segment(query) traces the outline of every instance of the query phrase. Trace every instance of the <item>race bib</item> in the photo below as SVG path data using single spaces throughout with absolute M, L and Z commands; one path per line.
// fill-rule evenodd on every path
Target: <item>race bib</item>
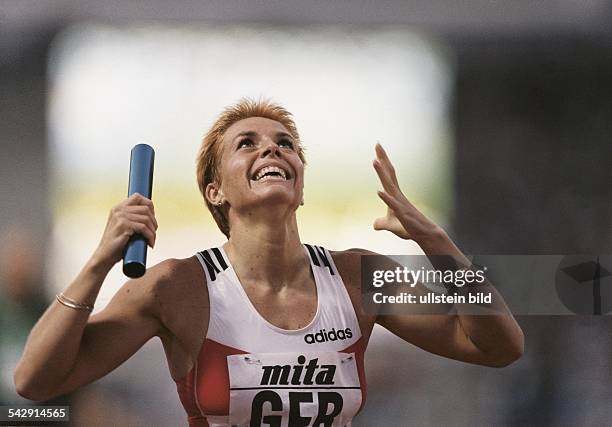
M 254 426 L 287 427 L 308 426 L 323 427 L 350 426 L 351 420 L 357 412 L 361 404 L 361 393 L 357 367 L 354 353 L 327 352 L 315 353 L 268 353 L 231 355 L 227 357 L 230 382 L 230 412 L 229 419 L 232 426 Z

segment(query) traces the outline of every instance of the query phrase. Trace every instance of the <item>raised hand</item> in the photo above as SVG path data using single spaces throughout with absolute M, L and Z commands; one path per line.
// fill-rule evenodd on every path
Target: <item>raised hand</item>
M 403 239 L 411 239 L 419 243 L 423 240 L 442 231 L 439 227 L 419 211 L 406 197 L 400 189 L 394 168 L 390 160 L 382 146 L 378 142 L 375 147 L 376 158 L 372 163 L 383 187 L 384 191 L 378 191 L 379 196 L 387 206 L 387 212 L 386 216 L 378 218 L 374 221 L 374 230 L 386 230 L 391 232 Z
M 94 255 L 98 260 L 107 265 L 111 266 L 121 259 L 125 245 L 132 234 L 141 234 L 152 248 L 155 244 L 157 225 L 153 204 L 151 200 L 137 193 L 135 193 L 111 209 L 105 229 L 99 245 Z

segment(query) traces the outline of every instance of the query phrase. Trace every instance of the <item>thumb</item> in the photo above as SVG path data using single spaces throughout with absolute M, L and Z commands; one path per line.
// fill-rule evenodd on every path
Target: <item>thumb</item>
M 388 230 L 388 222 L 386 217 L 380 217 L 374 220 L 373 226 L 374 230 Z

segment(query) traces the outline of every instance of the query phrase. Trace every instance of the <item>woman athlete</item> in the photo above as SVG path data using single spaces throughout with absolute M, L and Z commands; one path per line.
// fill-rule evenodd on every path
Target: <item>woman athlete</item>
M 154 336 L 160 338 L 190 426 L 268 425 L 273 426 L 346 426 L 364 404 L 366 395 L 363 355 L 375 323 L 424 350 L 453 359 L 487 366 L 504 367 L 523 354 L 523 333 L 508 310 L 501 315 L 373 315 L 365 312 L 360 303 L 360 256 L 372 253 L 361 249 L 331 252 L 320 246 L 301 244 L 295 212 L 303 201 L 304 155 L 292 116 L 280 106 L 268 102 L 243 100 L 222 113 L 205 137 L 197 159 L 197 179 L 208 207 L 227 241 L 222 247 L 207 249 L 187 259 L 169 259 L 149 269 L 142 278 L 127 281 L 101 313 L 89 315 L 107 273 L 121 259 L 124 246 L 133 233 L 143 234 L 152 248 L 155 244 L 157 224 L 152 201 L 136 194 L 113 207 L 98 247 L 76 278 L 51 305 L 32 330 L 15 374 L 16 391 L 31 400 L 45 400 L 74 390 L 111 372 Z M 471 265 L 445 232 L 416 209 L 400 190 L 392 164 L 380 144 L 373 165 L 384 189 L 378 193 L 388 208 L 387 215 L 374 221 L 374 229 L 391 231 L 399 237 L 416 241 L 427 255 L 446 255 L 465 268 Z

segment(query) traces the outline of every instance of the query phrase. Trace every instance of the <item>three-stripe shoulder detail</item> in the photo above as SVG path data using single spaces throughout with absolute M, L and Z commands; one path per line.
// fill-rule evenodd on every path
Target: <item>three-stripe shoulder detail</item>
M 305 244 L 311 259 L 314 265 L 318 267 L 327 267 L 329 270 L 331 275 L 335 275 L 334 269 L 330 261 L 331 254 L 322 247 L 320 246 Z
M 229 267 L 228 263 L 219 249 L 215 247 L 198 252 L 206 267 L 210 280 L 212 281 L 216 280 L 217 275 Z M 320 246 L 305 244 L 306 247 L 313 264 L 318 267 L 324 268 L 328 268 L 331 275 L 335 275 L 336 273 L 333 265 L 330 259 L 331 255 L 327 250 Z
M 211 281 L 216 280 L 217 275 L 228 268 L 228 264 L 220 250 L 217 248 L 211 248 L 198 253 L 204 261 Z

